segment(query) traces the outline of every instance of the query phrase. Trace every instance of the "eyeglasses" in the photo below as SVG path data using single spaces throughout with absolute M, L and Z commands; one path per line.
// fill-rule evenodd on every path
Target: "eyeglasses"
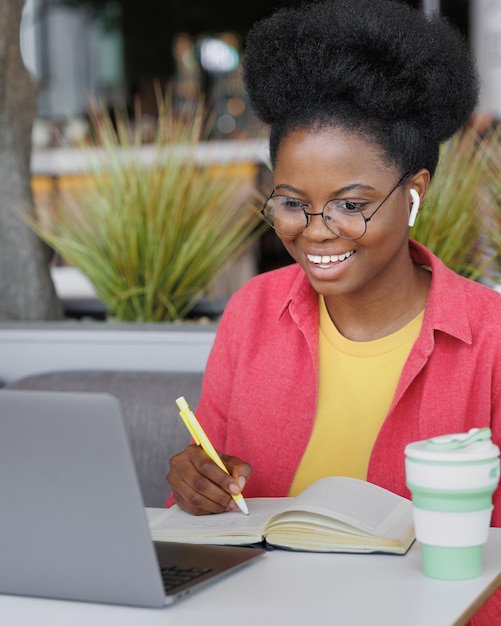
M 354 240 L 362 238 L 367 230 L 367 224 L 386 201 L 401 184 L 406 180 L 410 173 L 406 172 L 372 213 L 367 217 L 363 214 L 363 209 L 356 203 L 344 200 L 332 200 L 327 202 L 320 213 L 312 213 L 310 204 L 295 198 L 282 195 L 274 195 L 274 190 L 264 203 L 261 213 L 266 222 L 278 233 L 288 236 L 297 236 L 306 229 L 312 216 L 322 216 L 324 222 L 328 229 L 338 237 L 348 240 Z

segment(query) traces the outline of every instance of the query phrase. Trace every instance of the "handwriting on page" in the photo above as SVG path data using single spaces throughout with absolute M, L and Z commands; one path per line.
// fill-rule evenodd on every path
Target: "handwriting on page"
M 166 530 L 175 532 L 212 531 L 224 530 L 229 531 L 254 531 L 264 525 L 271 513 L 276 512 L 276 501 L 273 505 L 272 499 L 251 499 L 250 516 L 243 515 L 238 511 L 222 513 L 215 515 L 193 516 L 183 511 L 176 506 L 166 510 L 150 521 L 150 529 L 155 532 Z

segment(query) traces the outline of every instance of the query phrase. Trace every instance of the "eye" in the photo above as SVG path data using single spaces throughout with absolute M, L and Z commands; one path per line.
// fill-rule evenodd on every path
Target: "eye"
M 362 203 L 357 203 L 345 200 L 341 200 L 337 201 L 333 201 L 332 203 L 329 203 L 332 208 L 339 212 L 346 214 L 360 213 L 365 205 Z
M 279 206 L 283 209 L 292 212 L 299 212 L 303 211 L 303 209 L 308 207 L 308 205 L 304 203 L 297 199 L 284 196 L 274 196 L 279 202 Z

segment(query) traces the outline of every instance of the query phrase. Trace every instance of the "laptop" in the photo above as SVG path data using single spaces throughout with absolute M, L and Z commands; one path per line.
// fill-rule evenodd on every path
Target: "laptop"
M 108 393 L 91 393 L 9 390 L 0 390 L 0 593 L 143 607 L 163 607 L 224 576 L 262 555 L 265 551 L 259 548 L 228 546 L 208 546 L 152 541 L 118 400 Z M 181 584 L 174 583 L 180 574 Z

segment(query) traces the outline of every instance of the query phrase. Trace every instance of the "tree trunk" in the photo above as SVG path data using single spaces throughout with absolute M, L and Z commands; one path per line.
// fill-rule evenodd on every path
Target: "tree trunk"
M 38 320 L 61 319 L 62 310 L 54 288 L 49 269 L 51 251 L 18 216 L 17 212 L 21 210 L 34 212 L 30 181 L 31 132 L 36 110 L 36 87 L 21 58 L 19 30 L 24 0 L 0 0 L 0 320 Z

